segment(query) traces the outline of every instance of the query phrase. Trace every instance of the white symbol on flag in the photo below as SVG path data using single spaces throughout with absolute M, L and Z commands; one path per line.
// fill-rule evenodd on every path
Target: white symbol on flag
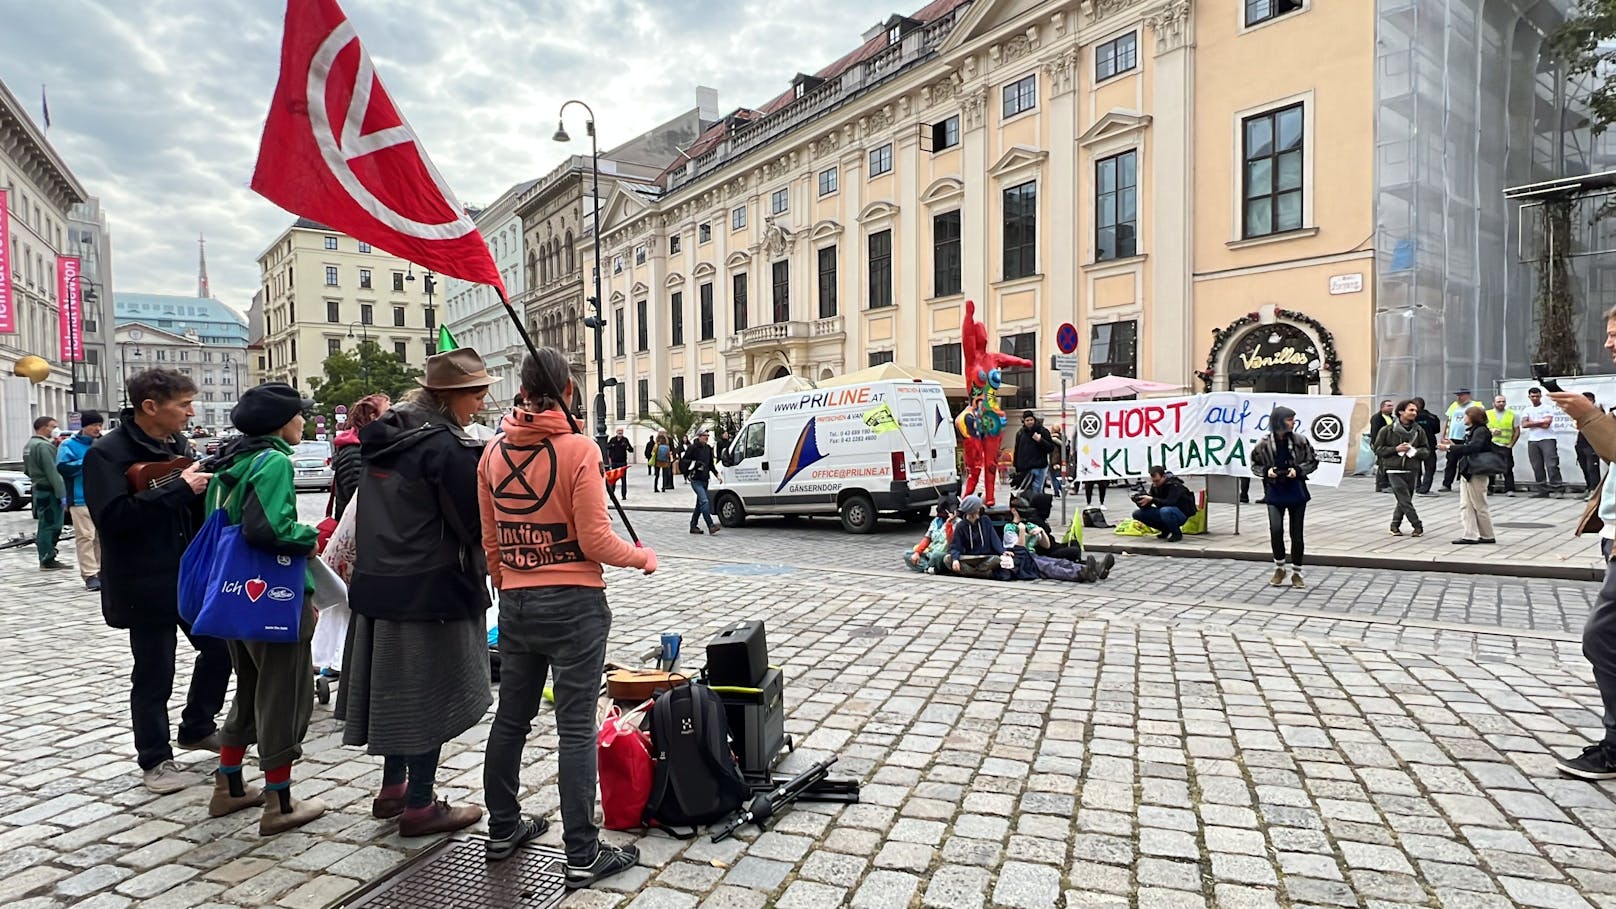
M 316 144 L 326 165 L 356 203 L 375 218 L 400 233 L 425 240 L 455 240 L 477 230 L 425 152 L 417 135 L 399 113 L 400 125 L 363 133 L 364 118 L 369 110 L 373 87 L 378 84 L 371 59 L 361 44 L 358 49 L 359 59 L 353 89 L 339 137 L 327 114 L 327 88 L 335 60 L 348 45 L 359 41 L 351 22 L 343 20 L 322 43 L 312 58 L 307 83 L 307 104 Z M 400 145 L 412 145 L 440 192 L 457 216 L 452 220 L 436 223 L 421 222 L 402 215 L 377 198 L 355 174 L 349 162 Z

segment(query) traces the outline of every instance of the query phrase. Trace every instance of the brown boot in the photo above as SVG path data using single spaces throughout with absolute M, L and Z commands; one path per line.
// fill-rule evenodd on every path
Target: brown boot
M 244 785 L 242 774 L 238 772 L 228 774 L 221 771 L 216 771 L 214 791 L 208 806 L 209 817 L 222 817 L 247 808 L 261 806 L 264 800 L 262 790 L 257 786 L 249 787 Z
M 297 800 L 292 797 L 289 788 L 268 791 L 266 795 L 259 831 L 262 836 L 269 836 L 290 830 L 312 821 L 324 814 L 326 810 L 325 804 L 317 799 Z
M 450 807 L 446 800 L 439 799 L 424 809 L 406 809 L 400 820 L 399 835 L 406 837 L 418 837 L 456 831 L 475 824 L 482 816 L 482 809 L 472 806 Z

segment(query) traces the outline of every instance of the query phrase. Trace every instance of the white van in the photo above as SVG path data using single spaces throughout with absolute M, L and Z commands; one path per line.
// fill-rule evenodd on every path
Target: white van
M 944 496 L 958 494 L 955 427 L 943 389 L 937 382 L 891 381 L 792 392 L 769 398 L 750 416 L 721 460 L 719 473 L 722 483 L 711 487 L 714 509 L 724 527 L 743 525 L 748 515 L 838 514 L 846 531 L 865 534 L 873 530 L 880 512 L 922 516 Z

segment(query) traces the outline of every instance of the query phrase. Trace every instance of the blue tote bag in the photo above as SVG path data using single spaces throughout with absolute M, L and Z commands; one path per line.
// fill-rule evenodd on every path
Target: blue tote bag
M 292 643 L 299 641 L 306 574 L 306 556 L 283 555 L 256 548 L 247 541 L 240 525 L 227 524 L 226 509 L 220 506 L 208 519 L 220 521 L 211 550 L 211 563 L 199 613 L 193 623 L 193 633 L 229 640 Z
M 199 531 L 187 547 L 181 559 L 177 592 L 177 604 L 180 617 L 188 624 L 194 625 L 201 611 L 212 571 L 214 550 L 221 530 L 229 524 L 225 508 L 218 508 L 211 512 Z

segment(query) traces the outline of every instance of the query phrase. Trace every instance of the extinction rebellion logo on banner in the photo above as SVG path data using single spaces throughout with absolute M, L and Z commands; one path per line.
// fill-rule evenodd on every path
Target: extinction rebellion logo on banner
M 1089 404 L 1077 417 L 1078 436 L 1077 480 L 1137 478 L 1147 475 L 1150 466 L 1160 464 L 1176 475 L 1212 475 L 1250 476 L 1249 453 L 1269 430 L 1269 414 L 1277 404 L 1296 411 L 1296 431 L 1310 438 L 1320 465 L 1309 481 L 1326 486 L 1339 485 L 1345 465 L 1345 442 L 1356 398 L 1343 396 L 1315 396 L 1222 392 L 1185 397 Z

